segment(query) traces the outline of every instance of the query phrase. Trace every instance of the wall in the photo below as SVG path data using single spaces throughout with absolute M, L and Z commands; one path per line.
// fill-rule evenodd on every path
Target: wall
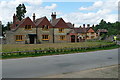
M 6 34 L 6 40 L 7 44 L 15 44 L 15 43 L 20 44 L 23 43 L 21 44 L 25 44 L 25 41 L 29 42 L 29 38 L 28 34 L 36 34 L 36 28 L 32 28 L 31 30 L 25 30 L 25 28 L 18 28 L 17 30 L 13 31 L 7 31 Z M 23 41 L 16 41 L 16 35 L 23 35 Z
M 53 28 L 49 28 L 47 31 L 43 30 L 41 29 L 43 28 L 38 28 L 37 31 L 38 35 L 37 36 L 40 43 L 53 43 Z M 42 35 L 49 35 L 49 40 L 42 40 Z
M 64 30 L 64 33 L 59 33 L 59 28 L 54 28 L 54 37 L 55 43 L 59 43 L 70 42 L 70 35 L 67 35 L 67 33 L 71 30 L 66 28 Z M 64 40 L 60 40 L 60 35 L 65 35 L 66 39 Z

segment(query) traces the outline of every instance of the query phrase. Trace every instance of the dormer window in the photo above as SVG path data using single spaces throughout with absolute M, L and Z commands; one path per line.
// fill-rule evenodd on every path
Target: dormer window
M 25 30 L 31 30 L 32 28 L 32 26 L 30 25 L 25 25 Z
M 49 28 L 49 26 L 47 25 L 43 25 L 42 28 L 42 30 L 48 30 Z

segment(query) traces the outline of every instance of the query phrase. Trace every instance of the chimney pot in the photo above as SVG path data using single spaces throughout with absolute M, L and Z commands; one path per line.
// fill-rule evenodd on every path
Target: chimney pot
M 78 28 L 83 28 L 81 26 Z
M 35 22 L 35 13 L 33 13 L 33 22 Z
M 74 23 L 73 26 L 74 28 Z
M 87 24 L 87 27 L 90 27 L 90 24 Z
M 83 24 L 83 28 L 85 28 L 85 24 Z
M 15 23 L 17 18 L 16 17 L 15 13 L 14 12 L 13 19 L 13 25 Z
M 55 11 L 53 15 L 53 11 L 51 17 L 52 20 L 51 21 L 55 20 L 56 18 L 56 13 Z

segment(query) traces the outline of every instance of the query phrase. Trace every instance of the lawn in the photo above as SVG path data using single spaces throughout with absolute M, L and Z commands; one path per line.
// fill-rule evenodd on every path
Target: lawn
M 82 42 L 78 43 L 53 43 L 55 44 L 51 43 L 39 44 L 3 44 L 2 47 L 2 52 L 7 52 L 20 51 L 25 51 L 37 49 L 53 48 L 66 48 L 64 47 L 70 48 L 75 47 L 73 48 L 78 47 L 87 47 L 91 46 L 104 45 L 111 44 L 111 42 Z

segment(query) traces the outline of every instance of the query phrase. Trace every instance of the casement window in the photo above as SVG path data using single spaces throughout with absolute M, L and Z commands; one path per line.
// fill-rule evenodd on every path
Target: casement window
M 65 35 L 60 35 L 60 40 L 65 40 Z
M 49 35 L 42 35 L 42 40 L 49 40 Z
M 48 30 L 49 28 L 49 26 L 47 25 L 43 25 L 42 28 L 42 30 Z
M 59 33 L 64 33 L 64 28 L 59 28 Z
M 89 37 L 90 36 L 86 36 L 87 40 Z
M 32 28 L 32 26 L 30 25 L 25 25 L 25 30 L 31 30 Z
M 16 35 L 16 41 L 23 41 L 23 35 Z

